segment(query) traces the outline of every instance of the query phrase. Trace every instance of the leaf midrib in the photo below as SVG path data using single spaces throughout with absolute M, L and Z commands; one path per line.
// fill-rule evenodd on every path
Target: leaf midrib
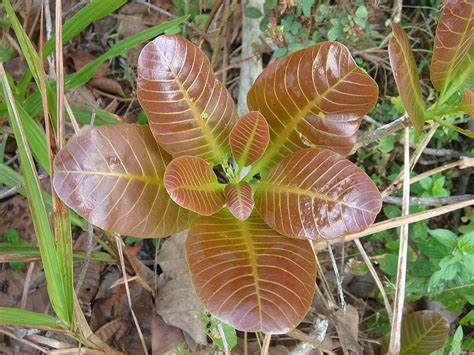
M 248 156 L 252 146 L 255 142 L 254 141 L 256 133 L 258 130 L 258 124 L 259 120 L 258 115 L 256 120 L 249 136 L 247 142 L 244 147 L 244 149 L 240 155 L 238 159 L 238 163 L 240 167 L 243 167 L 245 163 L 248 159 Z
M 306 116 L 311 110 L 313 106 L 317 106 L 323 98 L 336 87 L 345 79 L 355 71 L 358 68 L 355 64 L 343 77 L 339 78 L 337 82 L 330 86 L 322 93 L 317 95 L 313 100 L 308 100 L 307 104 L 302 109 L 298 111 L 284 127 L 282 131 L 278 133 L 276 141 L 271 143 L 264 155 L 255 166 L 255 169 L 252 169 L 248 176 L 253 176 L 262 169 L 280 150 L 284 145 L 292 131 L 295 130 L 298 125 Z M 321 112 L 326 113 L 321 110 Z
M 437 322 L 434 323 L 431 327 L 427 328 L 426 332 L 422 332 L 424 333 L 420 336 L 407 347 L 407 348 L 400 351 L 400 354 L 405 354 L 409 351 L 413 349 L 414 347 L 420 343 L 423 338 L 439 324 L 442 320 L 442 318 L 439 318 Z
M 257 301 L 259 312 L 260 325 L 264 324 L 263 323 L 262 308 L 262 304 L 261 300 L 259 280 L 258 273 L 258 266 L 256 252 L 253 243 L 248 225 L 246 221 L 239 221 L 240 227 L 241 225 L 242 236 L 245 242 L 249 257 L 249 261 L 254 281 L 254 285 L 256 292 Z
M 298 187 L 292 187 L 284 185 L 274 184 L 264 182 L 256 185 L 256 190 L 265 191 L 269 191 L 273 193 L 277 193 L 281 191 L 291 194 L 308 196 L 310 198 L 322 200 L 326 202 L 331 202 L 344 205 L 361 211 L 374 214 L 374 212 L 346 202 L 328 197 L 327 195 L 324 195 L 315 191 L 308 190 Z
M 221 153 L 223 151 L 209 128 L 204 120 L 201 115 L 206 113 L 204 112 L 201 114 L 199 110 L 194 101 L 192 101 L 188 94 L 188 93 L 175 70 L 164 54 L 158 46 L 154 46 L 160 53 L 164 59 L 164 61 L 168 67 L 186 102 L 189 106 L 191 111 L 199 126 L 202 132 L 204 137 L 208 142 L 211 147 L 212 153 L 217 162 L 220 162 L 221 158 Z

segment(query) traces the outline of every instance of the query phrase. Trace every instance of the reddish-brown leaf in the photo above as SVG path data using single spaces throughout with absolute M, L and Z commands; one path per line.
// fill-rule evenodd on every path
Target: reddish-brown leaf
M 466 88 L 464 90 L 462 102 L 463 105 L 468 105 L 468 107 L 466 107 L 465 112 L 471 116 L 473 119 L 474 117 L 474 91 L 471 90 Z
M 267 148 L 270 139 L 268 125 L 262 114 L 258 112 L 249 112 L 238 121 L 231 131 L 229 140 L 232 153 L 239 167 L 251 165 L 261 157 Z
M 338 154 L 326 149 L 316 148 L 310 148 L 301 150 L 290 155 L 273 167 L 260 183 L 254 186 L 255 192 L 255 204 L 262 217 L 269 226 L 282 234 L 293 237 L 303 237 L 313 239 L 330 239 L 364 230 L 373 223 L 382 206 L 381 196 L 376 186 L 366 174 L 355 165 Z
M 357 131 L 363 116 L 373 108 L 377 100 L 378 88 L 374 80 L 358 67 L 347 48 L 342 44 L 334 42 L 324 42 L 296 52 L 269 65 L 257 79 L 248 94 L 249 109 L 262 112 L 270 128 L 270 144 L 265 154 L 257 164 L 265 167 L 277 162 L 283 157 L 299 149 L 313 145 L 330 149 L 343 154 L 349 153 L 354 145 Z
M 445 5 L 436 30 L 436 34 L 430 71 L 430 76 L 434 87 L 440 91 L 443 92 L 449 83 L 454 77 L 459 75 L 468 77 L 472 74 L 474 67 L 474 48 L 473 44 L 474 34 L 473 26 L 474 18 L 474 1 L 470 0 L 448 0 Z
M 418 74 L 418 71 L 409 42 L 407 35 L 400 25 L 393 23 L 392 26 L 393 33 L 389 41 L 389 54 L 391 65 L 397 86 L 400 97 L 413 125 L 419 133 L 423 130 L 424 122 L 424 106 Z
M 227 207 L 230 211 L 237 219 L 241 220 L 245 220 L 249 217 L 252 212 L 254 205 L 251 186 L 246 181 L 242 181 L 237 184 L 227 184 L 224 190 L 225 199 Z
M 161 146 L 175 157 L 186 155 L 197 156 L 214 163 L 219 163 L 227 160 L 228 147 L 228 136 L 237 119 L 234 102 L 225 88 L 216 78 L 213 73 L 208 59 L 200 49 L 183 37 L 171 35 L 164 35 L 157 38 L 145 46 L 140 55 L 138 65 L 138 98 L 148 117 L 151 129 L 156 139 Z
M 164 186 L 163 179 L 165 168 L 171 157 L 157 145 L 148 127 L 138 125 L 122 124 L 111 126 L 101 126 L 70 140 L 69 144 L 57 154 L 54 163 L 53 185 L 60 198 L 80 215 L 101 228 L 122 234 L 143 237 L 163 237 L 187 229 L 194 214 L 176 205 L 169 197 Z
M 187 259 L 194 287 L 199 298 L 210 312 L 239 330 L 252 332 L 259 331 L 276 334 L 285 333 L 294 328 L 301 322 L 308 310 L 313 298 L 316 273 L 314 254 L 309 241 L 287 238 L 268 227 L 255 210 L 246 221 L 236 220 L 226 209 L 211 217 L 199 217 L 191 226 L 186 244 Z
M 212 169 L 206 161 L 198 157 L 188 156 L 181 156 L 173 160 L 167 167 L 164 176 L 164 182 L 167 190 L 174 202 L 183 207 L 203 215 L 211 215 L 223 208 L 225 201 L 223 190 L 225 185 L 219 183 Z

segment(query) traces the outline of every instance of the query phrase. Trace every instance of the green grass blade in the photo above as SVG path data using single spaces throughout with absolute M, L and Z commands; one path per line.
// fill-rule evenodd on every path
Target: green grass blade
M 70 89 L 79 86 L 86 84 L 90 80 L 101 65 L 107 60 L 122 54 L 128 50 L 139 44 L 157 36 L 165 31 L 182 23 L 187 19 L 187 15 L 179 18 L 171 20 L 156 26 L 150 28 L 146 30 L 119 41 L 112 46 L 109 50 L 101 55 L 97 58 L 86 65 L 77 72 L 70 75 L 65 78 L 65 87 Z
M 89 107 L 84 106 L 72 106 L 72 110 L 78 122 L 84 125 L 89 125 L 91 120 L 91 116 L 94 110 L 96 114 L 94 122 L 94 125 L 113 124 L 118 124 L 123 122 L 120 117 L 116 115 L 101 109 L 96 109 Z
M 49 157 L 48 156 L 47 141 L 44 129 L 37 124 L 37 123 L 28 113 L 17 100 L 17 108 L 20 115 L 25 132 L 27 140 L 29 144 L 34 157 L 41 167 L 43 169 L 50 175 Z
M 93 0 L 81 9 L 67 21 L 63 24 L 62 38 L 62 42 L 66 43 L 80 33 L 91 24 L 100 19 L 112 13 L 117 9 L 126 3 L 126 0 Z M 46 57 L 52 53 L 55 47 L 55 37 L 53 37 L 44 44 L 43 56 Z
M 41 255 L 38 247 L 30 245 L 13 245 L 4 243 L 0 243 L 0 263 L 13 262 L 27 262 L 39 259 Z M 91 260 L 113 263 L 118 261 L 106 252 L 94 251 L 91 254 Z M 86 253 L 82 251 L 74 251 L 73 256 L 74 261 L 81 261 L 85 260 Z
M 38 54 L 35 49 L 28 36 L 21 25 L 9 0 L 4 0 L 3 3 L 7 14 L 20 46 L 24 56 L 31 71 L 39 87 L 39 80 L 40 76 L 39 67 L 39 58 Z
M 49 315 L 15 308 L 5 307 L 0 307 L 0 324 L 5 324 L 26 327 L 57 331 L 64 331 L 66 330 L 57 319 Z
M 40 58 L 33 45 L 18 19 L 14 10 L 9 0 L 4 0 L 3 3 L 21 49 L 29 68 L 32 73 L 38 88 L 40 88 Z M 56 116 L 56 104 L 55 95 L 50 84 L 46 80 L 45 84 L 49 105 L 51 108 L 50 112 L 54 123 Z
M 79 34 L 92 23 L 110 14 L 126 3 L 126 0 L 110 0 L 106 1 L 100 0 L 93 0 L 81 9 L 67 21 L 63 24 L 62 42 L 66 43 Z M 23 97 L 27 87 L 27 85 L 31 80 L 32 75 L 31 71 L 27 71 L 22 78 L 20 88 L 21 97 Z M 53 37 L 45 43 L 43 50 L 43 56 L 44 58 L 53 52 L 55 45 L 55 37 Z
M 55 243 L 48 216 L 33 158 L 27 141 L 26 136 L 7 77 L 2 64 L 0 62 L 0 75 L 3 87 L 4 102 L 7 104 L 9 113 L 8 117 L 10 125 L 13 130 L 17 142 L 21 165 L 22 174 L 24 178 L 29 206 L 38 243 L 41 253 L 50 300 L 53 308 L 59 318 L 68 325 L 68 316 L 67 302 L 65 298 L 63 281 L 61 277 L 59 265 L 57 257 L 55 253 Z

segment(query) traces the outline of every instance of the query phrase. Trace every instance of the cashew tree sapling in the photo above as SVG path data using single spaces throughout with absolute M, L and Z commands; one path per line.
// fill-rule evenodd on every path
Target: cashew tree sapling
M 238 119 L 232 97 L 216 78 L 204 53 L 191 42 L 180 36 L 163 35 L 146 45 L 138 60 L 138 98 L 149 119 L 149 126 L 130 124 L 97 127 L 71 140 L 54 161 L 54 186 L 61 199 L 79 214 L 100 228 L 126 235 L 148 238 L 163 237 L 188 229 L 186 256 L 196 294 L 210 313 L 239 330 L 285 333 L 297 326 L 310 308 L 315 288 L 316 268 L 315 256 L 310 241 L 330 239 L 362 231 L 372 224 L 381 208 L 382 201 L 378 189 L 366 174 L 344 157 L 353 147 L 362 117 L 374 107 L 378 93 L 377 85 L 354 61 L 346 47 L 336 42 L 324 42 L 296 52 L 269 65 L 256 80 L 248 95 L 249 113 Z

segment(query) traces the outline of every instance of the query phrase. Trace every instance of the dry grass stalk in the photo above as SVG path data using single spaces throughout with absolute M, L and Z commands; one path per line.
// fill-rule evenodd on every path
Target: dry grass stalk
M 422 142 L 418 145 L 411 157 L 409 164 L 409 171 L 412 172 L 421 155 L 429 143 L 434 134 L 439 126 L 439 123 L 434 123 L 427 135 L 423 138 Z M 382 192 L 382 197 L 386 197 L 396 191 L 402 183 L 404 174 L 404 171 L 401 171 L 394 181 Z
M 397 275 L 393 313 L 391 320 L 391 329 L 388 354 L 398 354 L 400 350 L 401 338 L 401 326 L 403 314 L 403 310 L 405 295 L 406 275 L 407 261 L 408 239 L 408 224 L 401 225 L 400 236 L 399 256 L 398 258 Z M 406 216 L 409 215 L 410 178 L 410 163 L 409 140 L 409 130 L 408 126 L 405 130 L 404 157 L 403 184 L 403 197 L 402 216 Z
M 371 274 L 375 281 L 375 282 L 381 293 L 384 303 L 389 319 L 391 319 L 393 315 L 392 308 L 390 304 L 389 300 L 382 283 L 365 250 L 362 244 L 359 239 L 355 239 L 354 242 L 359 251 Z
M 0 326 L 0 334 L 2 334 L 6 335 L 11 338 L 23 343 L 43 353 L 47 353 L 48 349 L 42 347 L 33 342 L 26 339 L 22 337 L 17 336 L 16 334 L 6 327 Z
M 269 349 L 271 338 L 271 334 L 265 334 L 265 337 L 263 342 L 261 351 L 261 355 L 269 355 Z
M 464 208 L 469 206 L 474 205 L 474 199 L 466 201 L 464 201 L 452 204 L 409 215 L 390 219 L 382 222 L 376 223 L 364 231 L 357 233 L 347 235 L 343 237 L 330 240 L 329 243 L 332 244 L 343 243 L 357 239 L 379 232 L 399 227 L 405 224 L 411 224 L 420 221 L 432 218 Z M 324 249 L 326 245 L 326 241 L 319 241 L 317 242 L 313 242 L 313 246 L 318 250 Z

